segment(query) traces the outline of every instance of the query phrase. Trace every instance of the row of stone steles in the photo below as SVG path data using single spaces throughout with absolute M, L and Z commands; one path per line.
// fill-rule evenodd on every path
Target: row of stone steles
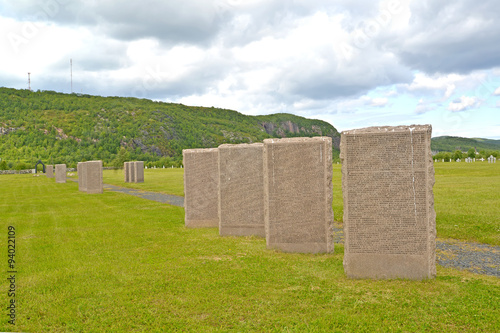
M 311 253 L 333 253 L 332 170 L 332 140 L 327 137 L 305 138 L 267 139 L 262 143 L 252 144 L 222 145 L 217 148 L 184 150 L 185 227 L 218 227 L 220 236 L 261 236 L 266 238 L 267 248 L 288 252 Z M 432 129 L 430 125 L 411 125 L 413 126 L 373 127 L 342 132 L 341 137 L 344 249 L 344 269 L 348 277 L 384 279 L 388 278 L 425 279 L 436 277 L 435 243 L 436 231 L 433 195 L 434 171 L 430 143 Z
M 308 138 L 265 139 L 263 143 L 247 144 L 226 144 L 210 149 L 193 149 L 183 150 L 185 194 L 185 226 L 190 227 L 218 227 L 221 236 L 258 236 L 266 238 L 267 247 L 287 252 L 316 253 L 333 253 L 332 170 L 332 139 L 328 137 Z
M 80 162 L 77 164 L 78 184 L 79 190 L 90 194 L 103 193 L 103 171 L 102 160 L 94 161 Z M 54 173 L 54 165 L 46 165 L 46 174 L 47 178 L 55 178 L 56 183 L 66 183 L 66 177 L 67 169 L 66 164 L 55 164 L 55 176 Z
M 79 187 L 79 191 L 85 192 L 91 194 L 103 193 L 103 165 L 101 160 L 96 161 L 79 162 L 77 165 L 78 183 Z
M 144 181 L 144 162 L 142 161 L 133 161 L 129 162 L 124 162 L 124 181 L 127 183 L 143 183 Z
M 46 169 L 46 177 L 49 178 L 55 178 L 56 183 L 66 183 L 66 169 L 67 169 L 65 164 L 56 164 L 55 167 L 55 173 L 54 170 L 54 165 L 47 165 L 45 169 Z

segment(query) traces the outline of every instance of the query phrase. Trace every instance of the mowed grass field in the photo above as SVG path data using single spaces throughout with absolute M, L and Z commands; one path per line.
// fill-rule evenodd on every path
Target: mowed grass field
M 486 162 L 466 163 L 434 163 L 436 184 L 433 189 L 434 193 L 438 238 L 450 238 L 496 245 L 500 245 L 500 163 L 491 164 Z M 146 182 L 137 184 L 124 183 L 123 170 L 108 170 L 104 172 L 104 183 L 133 188 L 183 196 L 183 169 L 147 169 L 145 173 Z M 341 164 L 333 164 L 333 208 L 335 221 L 342 223 L 343 211 L 343 201 L 341 183 Z
M 8 288 L 7 254 L 4 259 L 3 277 L 0 284 L 1 331 L 30 332 L 106 332 L 231 331 L 308 332 L 396 331 L 500 332 L 500 279 L 437 266 L 437 278 L 426 281 L 400 281 L 347 280 L 343 271 L 343 245 L 336 245 L 334 254 L 289 254 L 266 249 L 265 240 L 253 237 L 219 237 L 217 229 L 185 229 L 183 209 L 120 193 L 108 192 L 91 195 L 79 192 L 77 183 L 56 184 L 54 180 L 30 175 L 0 175 L 0 220 L 4 236 L 0 238 L 0 249 L 7 253 L 7 227 L 14 226 L 16 230 L 16 326 L 7 323 Z M 439 199 L 440 194 L 460 193 L 462 187 L 446 186 L 446 178 L 465 178 L 456 182 L 463 186 L 467 178 L 480 178 L 489 173 L 494 173 L 492 179 L 484 183 L 499 182 L 494 167 L 475 166 L 480 176 L 456 176 L 465 172 L 461 165 L 436 166 L 436 209 L 448 203 Z M 182 172 L 175 170 L 146 170 L 146 183 L 134 185 L 176 194 L 180 191 L 163 188 L 163 178 L 182 187 Z M 454 202 L 462 205 L 457 212 L 466 215 L 469 206 L 481 205 L 483 196 L 475 202 L 472 196 Z M 120 172 L 105 171 L 105 182 L 122 181 Z M 483 197 L 490 198 L 491 209 L 498 209 L 498 190 L 491 192 Z M 340 166 L 335 166 L 334 184 L 340 180 Z M 335 193 L 333 198 L 341 199 L 341 194 Z M 496 195 L 496 205 L 490 197 Z M 441 186 L 438 177 L 444 178 Z

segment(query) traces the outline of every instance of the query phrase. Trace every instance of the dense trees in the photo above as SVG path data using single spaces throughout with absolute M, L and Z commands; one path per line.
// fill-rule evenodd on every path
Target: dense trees
M 255 117 L 243 115 L 235 111 L 213 108 L 191 107 L 180 104 L 164 103 L 134 98 L 104 97 L 76 94 L 64 94 L 51 91 L 32 91 L 0 88 L 0 167 L 12 168 L 31 167 L 39 159 L 49 164 L 65 163 L 70 166 L 76 166 L 76 162 L 97 159 L 103 160 L 105 164 L 119 166 L 125 160 L 142 160 L 151 166 L 164 167 L 181 164 L 182 158 L 182 149 L 215 147 L 223 143 L 259 142 L 268 137 L 293 136 L 315 136 L 319 135 L 338 136 L 336 129 L 326 122 L 285 114 Z M 338 152 L 334 150 L 334 155 L 338 157 Z

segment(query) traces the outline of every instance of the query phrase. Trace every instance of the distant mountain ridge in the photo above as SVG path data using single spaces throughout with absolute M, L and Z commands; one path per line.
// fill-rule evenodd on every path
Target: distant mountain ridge
M 182 160 L 182 150 L 192 148 L 212 148 L 224 143 L 243 143 L 260 142 L 264 139 L 273 137 L 328 136 L 332 138 L 334 143 L 334 156 L 338 156 L 340 133 L 330 124 L 321 120 L 309 119 L 284 113 L 261 116 L 247 116 L 236 111 L 211 107 L 197 107 L 180 104 L 157 102 L 145 99 L 118 97 L 105 97 L 77 94 L 66 94 L 50 91 L 39 91 L 19 90 L 8 88 L 0 88 L 0 169 L 3 160 L 11 168 L 18 164 L 25 163 L 30 165 L 39 159 L 48 163 L 65 163 L 72 166 L 80 161 L 100 159 L 109 164 L 119 165 L 125 160 L 139 160 L 155 162 L 159 165 L 179 165 Z
M 467 151 L 470 149 L 477 149 L 477 151 L 486 150 L 500 150 L 500 140 L 487 139 L 479 138 L 469 138 L 450 136 L 439 136 L 431 139 L 431 150 L 436 151 L 443 151 L 452 152 L 456 150 Z

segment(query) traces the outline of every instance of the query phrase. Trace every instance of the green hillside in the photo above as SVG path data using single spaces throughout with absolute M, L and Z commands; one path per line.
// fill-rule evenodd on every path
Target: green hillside
M 331 136 L 334 140 L 334 156 L 338 156 L 339 133 L 333 126 L 323 121 L 308 119 L 289 114 L 278 114 L 263 116 L 247 116 L 235 111 L 225 109 L 187 106 L 182 104 L 166 103 L 137 98 L 105 97 L 75 94 L 66 94 L 50 91 L 34 92 L 0 87 L 0 169 L 30 167 L 39 159 L 49 164 L 63 163 L 74 167 L 78 161 L 101 159 L 105 164 L 118 166 L 126 160 L 142 160 L 160 166 L 180 165 L 182 158 L 182 149 L 216 147 L 223 143 L 244 143 L 259 142 L 266 138 L 275 137 L 314 136 Z
M 458 150 L 465 151 L 476 148 L 478 152 L 484 150 L 500 150 L 500 140 L 496 140 L 476 138 L 468 138 L 448 136 L 443 136 L 439 137 L 432 138 L 431 143 L 431 149 L 434 151 L 441 151 L 452 152 Z

